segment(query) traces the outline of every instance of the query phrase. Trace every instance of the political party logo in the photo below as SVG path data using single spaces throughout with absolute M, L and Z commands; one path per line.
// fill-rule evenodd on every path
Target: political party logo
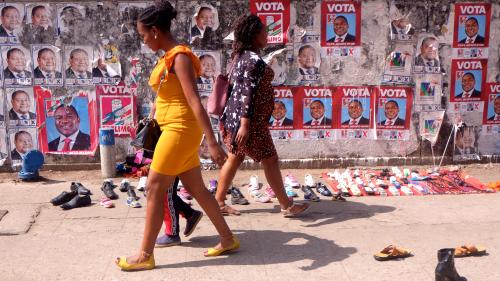
M 436 131 L 436 121 L 434 120 L 424 120 L 424 133 L 429 134 L 434 134 Z
M 431 96 L 435 96 L 435 86 L 428 82 L 423 82 L 421 83 L 420 92 L 420 96 L 425 97 Z
M 406 63 L 406 56 L 400 52 L 394 52 L 394 53 L 389 63 L 389 65 L 392 71 L 400 71 L 404 70 Z

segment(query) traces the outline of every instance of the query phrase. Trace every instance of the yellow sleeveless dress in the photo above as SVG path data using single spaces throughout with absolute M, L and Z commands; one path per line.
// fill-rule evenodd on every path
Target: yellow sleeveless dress
M 190 49 L 184 46 L 177 46 L 167 52 L 165 55 L 158 63 L 153 70 L 150 77 L 149 84 L 158 95 L 156 98 L 156 118 L 160 126 L 162 133 L 154 152 L 151 169 L 160 174 L 176 176 L 200 165 L 200 161 L 198 155 L 198 151 L 202 137 L 202 130 L 184 95 L 180 82 L 174 73 L 169 73 L 175 58 L 177 54 L 184 54 L 191 58 L 197 76 L 199 76 L 201 68 L 198 58 L 192 53 Z M 164 75 L 165 78 L 160 85 L 161 79 Z

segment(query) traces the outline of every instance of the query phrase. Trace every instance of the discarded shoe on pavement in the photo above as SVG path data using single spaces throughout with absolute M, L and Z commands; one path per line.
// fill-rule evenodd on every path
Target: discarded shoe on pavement
M 68 202 L 75 197 L 78 193 L 76 191 L 66 192 L 68 191 L 63 191 L 62 193 L 55 197 L 56 198 L 51 199 L 50 204 L 51 202 L 54 206 L 58 206 L 60 205 Z
M 67 210 L 75 208 L 83 207 L 91 205 L 91 199 L 89 195 L 76 195 L 68 202 L 63 204 L 60 206 L 63 210 Z
M 439 249 L 437 254 L 438 256 L 438 263 L 435 270 L 435 281 L 466 281 L 466 278 L 460 276 L 456 270 L 454 262 L 454 255 L 455 249 L 451 248 L 447 248 L 443 249 Z

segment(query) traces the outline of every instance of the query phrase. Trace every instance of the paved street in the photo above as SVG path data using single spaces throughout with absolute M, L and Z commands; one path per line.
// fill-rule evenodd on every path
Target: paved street
M 246 207 L 237 207 L 243 211 L 242 217 L 227 217 L 227 221 L 242 242 L 240 250 L 231 255 L 214 258 L 203 258 L 203 250 L 217 243 L 216 233 L 208 218 L 204 217 L 190 238 L 184 238 L 181 246 L 157 249 L 155 255 L 157 266 L 156 270 L 130 273 L 122 272 L 113 264 L 116 255 L 130 255 L 138 252 L 144 224 L 145 209 L 132 209 L 125 205 L 126 195 L 116 190 L 120 196 L 114 209 L 106 209 L 99 205 L 101 180 L 99 171 L 82 171 L 78 172 L 43 172 L 46 181 L 35 183 L 14 182 L 15 174 L 1 174 L 0 179 L 0 208 L 10 211 L 0 222 L 0 280 L 170 280 L 211 280 L 296 280 L 377 281 L 390 280 L 413 281 L 434 280 L 434 270 L 437 262 L 436 251 L 441 248 L 459 246 L 466 243 L 482 244 L 488 248 L 489 256 L 456 259 L 457 271 L 471 281 L 500 281 L 500 194 L 400 197 L 371 197 L 349 198 L 347 203 L 333 202 L 324 197 L 320 203 L 313 203 L 308 214 L 299 219 L 285 219 L 279 213 L 279 206 L 276 202 L 265 204 L 253 202 Z M 69 187 L 71 181 L 80 181 L 93 191 L 93 206 L 65 211 L 48 203 L 50 199 Z M 396 244 L 413 250 L 414 256 L 403 260 L 380 262 L 374 260 L 372 255 L 389 244 Z M 492 165 L 470 165 L 466 170 L 486 183 L 500 180 L 500 164 Z M 247 182 L 250 175 L 255 174 L 265 183 L 264 172 L 260 171 L 239 171 L 234 184 L 240 186 Z M 312 173 L 318 181 L 321 170 L 285 170 L 282 174 L 293 173 L 302 182 L 304 173 Z M 216 171 L 205 171 L 205 181 L 216 176 Z M 144 205 L 145 199 L 141 196 L 140 202 Z M 181 220 L 181 230 L 185 226 Z

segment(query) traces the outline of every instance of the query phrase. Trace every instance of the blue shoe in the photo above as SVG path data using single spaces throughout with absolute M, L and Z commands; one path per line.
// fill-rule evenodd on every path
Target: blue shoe
M 298 197 L 297 193 L 294 191 L 292 186 L 287 184 L 285 184 L 285 189 L 287 196 L 291 198 L 296 197 Z
M 179 245 L 181 244 L 181 240 L 179 235 L 171 235 L 173 236 L 168 235 L 164 235 L 159 237 L 158 237 L 155 243 L 155 247 L 157 248 L 174 246 Z

